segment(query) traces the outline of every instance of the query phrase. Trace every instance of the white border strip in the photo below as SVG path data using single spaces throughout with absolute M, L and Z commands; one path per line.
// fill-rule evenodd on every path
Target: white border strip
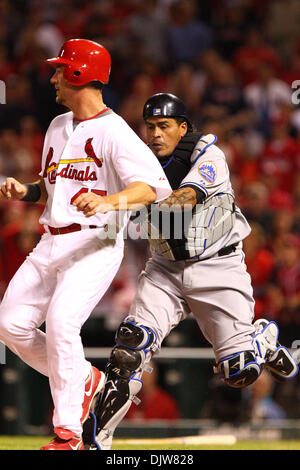
M 214 359 L 214 354 L 212 348 L 176 348 L 168 347 L 162 349 L 158 354 L 153 357 L 156 359 Z M 112 348 L 88 347 L 84 349 L 86 358 L 91 359 L 108 359 L 110 355 Z

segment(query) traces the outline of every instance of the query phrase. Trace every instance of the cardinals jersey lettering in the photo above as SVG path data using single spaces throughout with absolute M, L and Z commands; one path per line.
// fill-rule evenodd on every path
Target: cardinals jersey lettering
M 108 225 L 116 219 L 116 215 L 114 211 L 103 214 L 98 213 L 88 219 L 71 204 L 81 192 L 91 191 L 101 195 L 117 193 L 133 182 L 145 182 L 156 190 L 157 201 L 164 199 L 172 192 L 166 177 L 159 163 L 151 151 L 126 123 L 123 119 L 109 109 L 96 118 L 79 122 L 74 125 L 72 111 L 56 117 L 51 123 L 45 137 L 42 161 L 42 169 L 40 174 L 44 179 L 48 195 L 46 207 L 40 219 L 41 224 L 56 227 L 63 227 L 75 223 L 83 225 L 95 225 L 101 227 Z M 122 231 L 128 220 L 129 213 L 124 211 L 118 215 L 119 230 Z

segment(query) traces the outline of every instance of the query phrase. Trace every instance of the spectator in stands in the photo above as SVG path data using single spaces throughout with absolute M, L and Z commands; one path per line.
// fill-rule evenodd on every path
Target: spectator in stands
M 228 131 L 234 132 L 243 131 L 246 127 L 250 127 L 252 120 L 252 114 L 245 100 L 243 89 L 240 87 L 234 70 L 230 63 L 222 61 L 216 63 L 214 69 L 211 73 L 209 82 L 206 87 L 206 89 L 201 101 L 200 109 L 203 122 L 209 119 L 221 121 Z
M 18 201 L 13 201 L 9 207 L 9 211 L 5 210 L 5 203 L 3 203 L 4 207 L 4 216 L 8 211 L 10 214 L 9 219 L 5 216 L 2 220 L 2 228 L 0 233 L 1 247 L 1 259 L 3 266 L 2 272 L 3 276 L 2 280 L 4 281 L 6 286 L 26 257 L 39 240 L 43 232 L 43 228 L 39 225 L 38 220 L 42 212 L 42 208 L 37 205 L 32 206 L 28 206 L 23 203 Z
M 181 62 L 193 62 L 205 51 L 213 45 L 214 39 L 214 32 L 208 25 L 198 19 L 198 3 L 194 0 L 179 0 L 171 4 L 170 11 L 171 20 L 168 30 L 167 44 L 170 57 L 170 65 L 172 66 Z
M 214 15 L 216 27 L 216 46 L 221 53 L 222 57 L 232 59 L 236 50 L 243 44 L 245 31 L 249 29 L 249 27 L 255 23 L 255 15 L 258 9 L 258 5 L 256 5 L 256 11 L 254 11 L 253 4 L 250 2 L 222 2 L 216 9 L 215 15 Z
M 273 213 L 269 208 L 269 192 L 267 186 L 263 182 L 259 181 L 255 181 L 248 184 L 244 189 L 243 193 L 244 199 L 243 208 L 243 212 L 250 223 L 258 223 L 263 229 L 266 234 L 270 233 L 272 229 Z
M 243 398 L 242 389 L 226 387 L 226 384 L 220 381 L 218 377 L 213 377 L 208 384 L 208 391 L 206 400 L 202 409 L 200 412 L 200 419 L 206 419 L 215 420 L 219 423 L 227 423 L 231 425 L 239 424 L 245 421 L 247 410 L 247 404 Z
M 264 370 L 254 384 L 249 387 L 250 400 L 249 407 L 249 421 L 254 424 L 258 424 L 267 421 L 285 419 L 286 417 L 286 412 L 276 401 L 273 396 L 274 392 L 274 381 L 268 371 Z
M 264 27 L 270 41 L 271 41 L 273 46 L 282 59 L 283 62 L 287 62 L 291 54 L 295 51 L 299 37 L 300 8 L 298 0 L 276 0 L 274 1 L 267 1 L 268 6 L 267 15 L 265 16 Z
M 3 175 L 11 175 L 16 178 L 22 176 L 22 178 L 30 178 L 34 173 L 34 166 L 33 155 L 25 148 L 19 145 L 19 136 L 16 130 L 11 128 L 8 128 L 0 130 L 0 173 Z
M 129 15 L 125 21 L 125 27 L 130 35 L 133 36 L 138 43 L 142 43 L 146 54 L 149 58 L 153 59 L 164 67 L 167 60 L 166 47 L 166 33 L 167 25 L 165 19 L 159 15 L 157 8 L 157 0 L 148 0 L 146 1 L 137 2 L 136 12 L 131 15 Z
M 292 192 L 293 198 L 294 207 L 293 212 L 293 232 L 299 236 L 300 238 L 300 173 L 298 172 L 294 183 L 293 194 Z
M 266 140 L 259 163 L 259 167 L 260 173 L 270 190 L 280 190 L 285 192 L 289 192 L 292 190 L 297 169 L 297 159 L 299 152 L 299 146 L 295 138 L 291 137 L 290 132 L 291 129 L 289 119 L 289 115 L 285 115 L 283 112 L 272 117 L 271 122 L 272 125 L 270 138 Z
M 245 239 L 243 244 L 245 256 L 245 262 L 252 281 L 253 291 L 255 302 L 255 314 L 257 318 L 263 317 L 265 312 L 264 300 L 264 296 L 269 284 L 273 272 L 275 261 L 275 257 L 267 247 L 267 239 L 262 227 L 257 223 L 250 223 L 252 231 L 249 236 Z
M 292 87 L 294 81 L 299 80 L 300 74 L 300 48 L 290 55 L 289 59 L 288 64 L 284 69 L 281 74 L 281 79 L 285 82 L 291 87 Z
M 0 44 L 0 80 L 6 82 L 9 76 L 15 74 L 16 70 L 15 66 L 12 62 L 8 60 L 8 50 L 4 43 Z
M 23 74 L 16 75 L 9 75 L 5 81 L 6 89 L 6 96 L 5 113 L 3 108 L 0 114 L 0 131 L 4 129 L 11 128 L 16 129 L 20 120 L 23 117 L 29 114 L 34 115 L 36 110 L 36 104 L 31 92 L 31 84 L 30 79 Z
M 168 75 L 168 79 L 164 89 L 176 96 L 180 97 L 185 104 L 189 116 L 197 115 L 199 111 L 199 103 L 201 99 L 201 89 L 198 84 L 194 66 L 190 63 L 181 63 L 170 73 Z
M 272 124 L 278 117 L 282 105 L 291 105 L 291 88 L 282 80 L 277 78 L 275 65 L 270 61 L 265 61 L 258 64 L 256 68 L 256 79 L 254 80 L 244 88 L 246 102 L 252 110 L 256 119 L 256 127 L 258 132 L 262 133 L 265 138 L 269 138 L 270 136 Z
M 273 244 L 273 251 L 280 247 L 279 245 L 283 243 L 282 241 L 287 234 L 292 233 L 293 229 L 294 219 L 294 213 L 292 208 L 286 207 L 282 207 L 284 208 L 279 208 L 275 211 L 273 211 L 273 218 L 271 226 L 271 237 L 270 237 L 272 244 L 270 247 L 272 249 Z
M 59 7 L 56 6 L 55 12 L 52 14 L 55 18 L 55 23 L 60 32 L 63 34 L 65 38 L 69 38 L 84 37 L 87 39 L 92 39 L 88 36 L 88 32 L 84 29 L 90 15 L 97 16 L 96 13 L 91 11 L 92 7 L 87 1 L 83 4 L 77 2 L 73 2 L 59 1 Z M 98 31 L 102 30 L 100 20 L 98 23 Z M 53 0 L 51 3 L 53 4 Z
M 42 152 L 44 140 L 44 135 L 35 116 L 31 115 L 27 115 L 20 119 L 19 126 L 19 146 L 30 154 L 33 166 L 33 174 L 37 174 L 41 171 L 40 158 Z
M 142 113 L 144 104 L 148 97 L 154 94 L 154 84 L 150 77 L 145 74 L 138 74 L 133 80 L 130 88 L 126 97 L 121 101 L 119 109 L 120 114 L 132 128 L 140 135 L 140 129 L 143 124 Z
M 217 144 L 219 148 L 223 151 L 226 156 L 226 161 L 230 171 L 232 180 L 235 180 L 240 177 L 241 168 L 242 164 L 242 158 L 244 154 L 244 140 L 236 136 L 232 136 L 225 123 L 219 120 L 208 120 L 201 128 L 201 132 L 205 135 L 211 133 L 217 136 L 218 139 Z
M 251 25 L 244 35 L 244 43 L 237 48 L 233 58 L 233 64 L 240 78 L 242 85 L 244 86 L 257 81 L 261 72 L 259 70 L 261 65 L 269 63 L 273 71 L 276 73 L 280 71 L 281 65 L 281 60 L 275 49 L 274 49 L 267 44 L 263 32 L 258 27 Z
M 175 399 L 159 385 L 158 368 L 152 361 L 149 365 L 153 368 L 151 373 L 146 372 L 143 376 L 143 386 L 141 391 L 138 395 L 142 402 L 137 406 L 134 402 L 125 417 L 125 420 L 136 421 L 161 420 L 176 421 L 179 417 L 179 408 Z
M 266 300 L 268 305 L 268 309 L 272 311 L 272 315 L 277 316 L 281 324 L 300 325 L 300 241 L 299 237 L 289 232 L 283 236 L 273 244 L 273 249 L 277 260 L 271 282 L 266 294 Z
M 204 92 L 205 88 L 210 82 L 210 80 L 214 73 L 216 67 L 224 61 L 217 49 L 212 47 L 203 52 L 200 56 L 198 56 L 195 62 L 196 72 L 200 89 Z

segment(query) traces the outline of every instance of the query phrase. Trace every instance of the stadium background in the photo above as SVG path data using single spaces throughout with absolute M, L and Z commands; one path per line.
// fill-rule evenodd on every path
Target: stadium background
M 183 99 L 195 128 L 205 133 L 216 133 L 220 147 L 225 151 L 238 204 L 248 218 L 253 230 L 244 245 L 247 265 L 252 278 L 256 303 L 256 318 L 261 316 L 280 322 L 280 341 L 289 347 L 300 336 L 300 111 L 295 80 L 300 80 L 300 3 L 296 0 L 148 0 L 63 0 L 0 0 L 0 79 L 6 84 L 6 104 L 0 106 L 0 180 L 12 176 L 26 182 L 35 180 L 38 173 L 44 133 L 53 117 L 66 110 L 55 104 L 55 93 L 49 81 L 52 72 L 43 60 L 57 54 L 64 40 L 79 37 L 98 41 L 110 50 L 112 57 L 111 83 L 104 90 L 104 102 L 124 118 L 133 129 L 144 139 L 142 108 L 147 98 L 157 92 L 171 92 Z M 167 360 L 158 363 L 157 385 L 176 401 L 177 410 L 171 417 L 187 419 L 211 418 L 224 422 L 251 423 L 251 400 L 246 393 L 226 390 L 214 383 L 211 360 Z M 51 399 L 46 379 L 33 371 L 6 350 L 6 364 L 0 367 L 0 434 L 28 434 L 47 433 L 51 428 Z M 82 336 L 85 347 L 113 346 L 115 329 L 127 311 L 135 292 L 137 278 L 149 254 L 146 240 L 127 240 L 123 264 L 109 291 L 83 329 Z M 42 232 L 37 220 L 43 208 L 19 202 L 7 203 L 0 204 L 0 297 L 20 264 L 39 239 Z M 285 418 L 300 419 L 299 377 L 283 385 L 273 384 L 270 398 L 282 407 Z M 165 342 L 166 347 L 209 347 L 191 317 L 180 325 Z M 94 365 L 103 366 L 106 361 L 97 360 Z

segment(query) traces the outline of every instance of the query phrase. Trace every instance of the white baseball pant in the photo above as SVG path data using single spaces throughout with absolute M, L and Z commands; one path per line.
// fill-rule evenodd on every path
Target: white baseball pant
M 118 270 L 123 256 L 123 241 L 102 240 L 97 236 L 102 229 L 85 229 L 77 232 L 57 235 L 44 234 L 38 244 L 16 273 L 10 283 L 0 306 L 0 340 L 26 363 L 44 375 L 48 376 L 54 405 L 53 426 L 68 429 L 80 435 L 82 431 L 81 419 L 85 380 L 89 373 L 91 365 L 85 358 L 80 334 L 81 328 L 110 285 Z M 39 328 L 45 321 L 46 333 L 42 332 Z

